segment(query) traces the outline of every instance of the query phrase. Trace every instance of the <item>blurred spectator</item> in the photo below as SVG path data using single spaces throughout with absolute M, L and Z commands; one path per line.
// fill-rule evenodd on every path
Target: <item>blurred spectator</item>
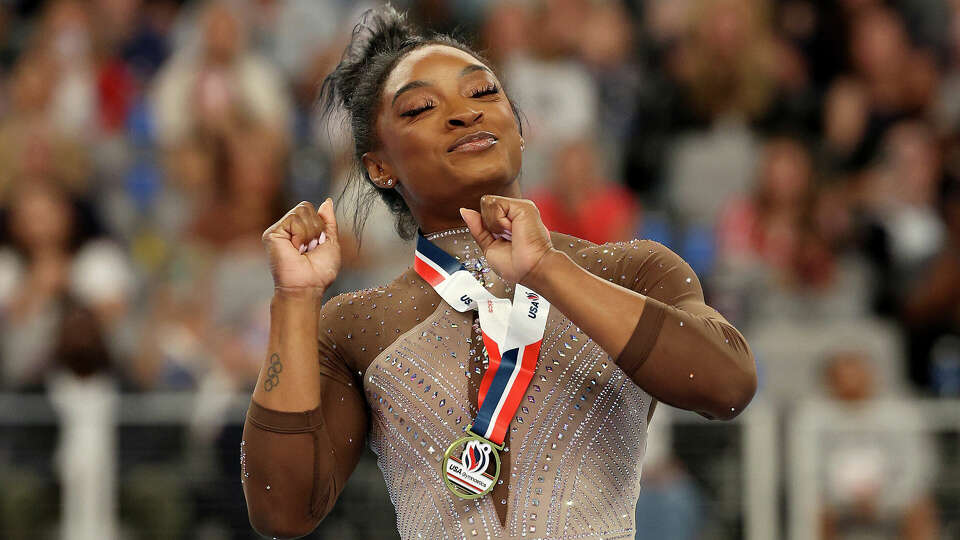
M 529 30 L 532 26 L 530 9 L 527 4 L 523 3 L 503 1 L 491 2 L 485 18 L 485 24 L 482 30 L 483 41 L 487 48 L 485 52 L 487 58 L 496 65 L 503 66 L 515 56 L 529 54 L 533 38 Z
M 77 136 L 88 133 L 96 127 L 97 91 L 94 51 L 94 38 L 90 19 L 91 13 L 82 1 L 76 0 L 57 0 L 47 5 L 35 43 L 36 50 L 47 57 L 53 63 L 57 76 L 52 95 L 51 108 L 52 117 L 57 128 L 67 135 Z
M 584 65 L 574 57 L 579 46 L 581 22 L 590 14 L 591 5 L 583 0 L 551 0 L 542 4 L 524 20 L 528 25 L 525 31 L 530 41 L 528 50 L 502 51 L 501 72 L 507 91 L 523 112 L 529 122 L 523 133 L 527 143 L 523 166 L 523 184 L 528 190 L 540 187 L 550 169 L 549 160 L 558 146 L 567 140 L 594 136 L 597 126 L 596 114 L 599 100 L 597 85 Z M 517 47 L 525 45 L 522 41 L 513 41 Z
M 56 186 L 35 182 L 21 186 L 12 196 L 7 221 L 11 245 L 0 250 L 0 313 L 2 317 L 2 370 L 4 385 L 9 388 L 24 388 L 40 383 L 51 366 L 51 344 L 60 317 L 62 301 L 69 295 L 82 299 L 100 317 L 103 324 L 116 325 L 121 322 L 133 285 L 125 255 L 118 246 L 104 241 L 92 241 L 78 216 L 79 206 L 74 205 L 63 191 Z
M 673 75 L 681 84 L 690 104 L 699 115 L 711 119 L 731 115 L 752 119 L 761 116 L 770 104 L 776 87 L 776 60 L 767 12 L 769 6 L 765 0 L 722 0 L 718 1 L 698 1 L 692 11 L 688 38 L 684 40 L 669 63 Z
M 159 139 L 164 145 L 175 146 L 195 134 L 221 136 L 239 127 L 250 125 L 264 129 L 269 137 L 286 140 L 290 126 L 290 104 L 284 83 L 271 65 L 248 48 L 246 31 L 241 18 L 226 1 L 212 1 L 202 11 L 202 41 L 195 49 L 188 46 L 178 51 L 158 75 L 153 94 Z
M 864 247 L 875 267 L 878 278 L 875 305 L 881 314 L 896 314 L 904 293 L 903 284 L 911 282 L 920 270 L 925 267 L 944 242 L 944 228 L 942 217 L 936 206 L 938 189 L 944 178 L 941 154 L 932 130 L 920 122 L 908 121 L 897 124 L 887 132 L 884 141 L 882 160 L 874 167 L 860 176 L 853 186 L 865 236 Z
M 799 142 L 788 139 L 781 139 L 768 142 L 758 168 L 755 191 L 749 198 L 731 200 L 718 223 L 718 240 L 721 258 L 731 264 L 749 266 L 760 263 L 771 269 L 784 273 L 782 279 L 789 279 L 791 267 L 799 247 L 802 224 L 811 206 L 813 190 L 812 165 L 808 153 Z
M 960 397 L 960 299 L 960 182 L 953 179 L 943 184 L 941 200 L 942 213 L 946 226 L 946 239 L 941 249 L 917 276 L 908 289 L 904 300 L 903 317 L 909 335 L 909 373 L 915 382 L 944 396 Z
M 947 59 L 937 98 L 937 104 L 933 121 L 940 132 L 947 135 L 954 133 L 960 125 L 960 5 L 956 2 L 949 2 L 950 13 L 947 17 L 949 30 L 946 41 Z
M 545 187 L 529 196 L 538 205 L 544 224 L 548 229 L 572 235 L 598 244 L 632 239 L 639 228 L 639 206 L 629 192 L 603 176 L 599 165 L 596 147 L 587 140 L 576 140 L 560 146 L 553 160 L 553 170 Z
M 88 188 L 87 182 L 90 169 L 90 158 L 79 141 L 60 130 L 54 109 L 54 95 L 59 75 L 56 63 L 43 53 L 31 52 L 21 57 L 11 77 L 9 110 L 0 121 L 0 204 L 5 203 L 18 182 L 41 181 L 53 181 L 76 193 L 81 193 Z
M 635 114 L 636 97 L 643 83 L 644 70 L 634 59 L 632 53 L 634 46 L 633 26 L 624 6 L 618 2 L 603 2 L 593 8 L 581 28 L 579 43 L 579 55 L 597 83 L 598 98 L 597 125 L 604 128 L 598 133 L 603 140 L 597 151 L 602 152 L 603 163 L 608 163 L 608 171 L 622 171 L 623 141 L 630 131 L 630 123 Z
M 830 177 L 855 171 L 867 165 L 875 150 L 876 142 L 871 139 L 869 98 L 865 86 L 853 78 L 846 77 L 837 79 L 825 95 L 822 114 L 823 138 L 820 147 L 819 164 L 825 176 Z
M 850 41 L 850 56 L 856 74 L 866 86 L 870 100 L 872 113 L 883 121 L 896 120 L 900 115 L 922 112 L 930 105 L 938 82 L 938 75 L 931 55 L 914 47 L 906 31 L 901 16 L 891 9 L 883 7 L 862 8 L 853 20 Z
M 244 388 L 255 379 L 259 362 L 258 344 L 266 337 L 266 309 L 273 292 L 266 266 L 261 254 L 260 234 L 285 211 L 281 177 L 283 152 L 279 142 L 257 130 L 247 129 L 227 133 L 207 146 L 188 147 L 178 153 L 177 170 L 187 173 L 180 177 L 184 193 L 194 210 L 187 225 L 168 254 L 152 296 L 149 330 L 137 369 L 137 379 L 148 388 L 159 387 L 183 388 L 199 385 L 208 377 L 223 378 L 226 385 Z
M 726 298 L 721 303 L 753 320 L 818 320 L 838 321 L 864 316 L 868 311 L 871 277 L 867 264 L 847 247 L 854 232 L 848 192 L 841 186 L 815 186 L 811 158 L 803 145 L 792 139 L 774 139 L 768 143 L 764 157 L 759 166 L 756 188 L 753 197 L 730 201 L 718 225 L 720 267 L 715 284 Z
M 824 417 L 832 419 L 826 432 L 820 435 L 818 471 L 823 489 L 822 538 L 876 538 L 931 539 L 939 537 L 939 523 L 931 495 L 931 481 L 936 459 L 921 416 L 913 411 L 888 407 L 872 401 L 874 396 L 873 368 L 869 358 L 860 352 L 841 350 L 830 356 L 825 363 L 824 381 L 833 402 L 820 412 Z

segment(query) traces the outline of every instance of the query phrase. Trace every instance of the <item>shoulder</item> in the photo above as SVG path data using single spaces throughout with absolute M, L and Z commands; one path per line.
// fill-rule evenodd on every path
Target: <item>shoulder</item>
M 629 241 L 611 242 L 598 244 L 561 233 L 551 232 L 551 238 L 555 248 L 564 252 L 582 267 L 596 274 L 607 273 L 611 266 L 619 266 L 626 265 L 638 269 L 652 265 L 658 268 L 678 266 L 688 266 L 682 258 L 662 243 L 647 239 L 634 239 Z
M 694 270 L 678 254 L 662 243 L 647 239 L 635 239 L 631 241 L 596 244 L 553 232 L 554 247 L 565 252 L 580 266 L 591 273 L 616 284 L 672 304 L 688 298 L 702 298 L 702 288 Z
M 375 356 L 406 331 L 425 320 L 439 304 L 440 300 L 434 291 L 411 268 L 387 284 L 382 286 L 341 293 L 327 300 L 320 310 L 319 318 L 321 346 L 327 347 L 356 370 L 362 370 Z
M 389 306 L 402 303 L 401 295 L 407 293 L 416 283 L 419 278 L 411 268 L 401 274 L 389 283 L 385 285 L 369 288 L 360 289 L 342 293 L 332 297 L 326 301 L 321 309 L 321 320 L 331 318 L 331 322 L 361 319 L 360 315 L 364 313 L 372 316 L 376 309 L 385 310 Z

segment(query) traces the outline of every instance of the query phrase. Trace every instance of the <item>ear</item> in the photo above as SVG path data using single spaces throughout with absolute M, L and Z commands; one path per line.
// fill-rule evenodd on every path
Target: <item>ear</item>
M 375 152 L 368 152 L 363 154 L 361 159 L 370 179 L 372 180 L 374 184 L 381 188 L 391 188 L 396 187 L 398 180 L 394 174 L 391 167 Z

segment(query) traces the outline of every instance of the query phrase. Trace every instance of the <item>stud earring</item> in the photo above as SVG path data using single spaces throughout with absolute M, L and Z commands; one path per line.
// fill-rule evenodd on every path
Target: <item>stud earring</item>
M 393 186 L 394 182 L 394 179 L 392 178 L 388 178 L 386 184 L 389 187 Z

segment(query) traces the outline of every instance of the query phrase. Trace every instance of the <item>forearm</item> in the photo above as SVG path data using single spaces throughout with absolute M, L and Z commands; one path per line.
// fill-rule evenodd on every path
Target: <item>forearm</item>
M 684 308 L 675 307 L 607 281 L 578 266 L 564 254 L 551 252 L 529 281 L 529 286 L 538 292 L 612 356 L 630 378 L 655 398 L 680 408 L 696 411 L 713 418 L 731 418 L 740 412 L 752 398 L 756 388 L 756 377 L 752 354 L 740 332 L 700 301 Z
M 576 264 L 563 252 L 553 250 L 547 254 L 530 274 L 525 284 L 546 298 L 554 308 L 560 311 L 612 357 L 617 358 L 630 339 L 643 312 L 646 300 L 644 296 L 609 282 L 589 272 Z
M 321 385 L 321 404 L 313 410 L 302 412 L 285 412 L 266 409 L 255 401 L 251 403 L 244 428 L 242 454 L 244 491 L 251 525 L 264 536 L 285 538 L 301 536 L 313 530 L 332 508 L 360 457 L 369 422 L 362 396 L 354 385 L 347 385 L 326 376 Z
M 270 410 L 297 412 L 313 410 L 320 402 L 320 370 L 318 361 L 317 338 L 318 334 L 317 325 L 319 306 L 318 298 L 322 295 L 322 291 L 285 291 L 278 288 L 271 302 L 270 336 L 266 357 L 261 369 L 253 395 L 253 400 Z
M 274 411 L 260 407 L 255 401 L 250 404 L 244 428 L 241 450 L 242 480 L 250 524 L 262 535 L 273 538 L 292 538 L 301 536 L 313 530 L 332 505 L 336 491 L 334 477 L 331 473 L 333 466 L 332 452 L 320 410 L 298 413 Z

